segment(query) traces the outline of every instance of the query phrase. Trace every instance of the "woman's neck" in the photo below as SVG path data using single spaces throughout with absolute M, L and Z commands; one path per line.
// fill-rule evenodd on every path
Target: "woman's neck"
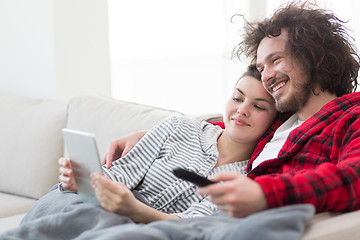
M 228 135 L 227 136 L 225 130 L 219 137 L 217 141 L 217 145 L 219 154 L 218 159 L 216 166 L 216 167 L 219 166 L 231 163 L 243 161 L 250 159 L 252 153 L 255 148 L 257 143 L 242 143 L 232 140 Z

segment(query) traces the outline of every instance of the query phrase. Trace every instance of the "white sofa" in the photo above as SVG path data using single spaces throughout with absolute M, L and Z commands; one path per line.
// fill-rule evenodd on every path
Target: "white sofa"
M 64 153 L 61 129 L 66 127 L 95 133 L 100 154 L 104 154 L 107 145 L 110 141 L 138 130 L 147 130 L 159 122 L 172 115 L 185 115 L 180 112 L 96 96 L 79 96 L 74 98 L 67 104 L 49 100 L 41 100 L 0 92 L 0 141 L 1 145 L 0 152 L 0 233 L 17 226 L 25 214 L 38 198 L 46 194 L 51 187 L 58 182 L 58 166 L 57 161 Z M 316 215 L 306 230 L 302 240 L 329 239 L 357 239 L 360 234 L 360 211 L 350 213 L 340 214 L 321 213 Z M 217 121 L 222 119 L 221 114 L 211 114 L 207 115 L 191 116 L 201 120 Z

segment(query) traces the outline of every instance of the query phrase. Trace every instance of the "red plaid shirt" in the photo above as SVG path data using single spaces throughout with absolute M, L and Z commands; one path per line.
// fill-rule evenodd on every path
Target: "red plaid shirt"
M 336 99 L 327 104 L 317 113 L 291 132 L 289 136 L 276 159 L 272 159 L 264 162 L 251 171 L 252 163 L 265 146 L 272 138 L 275 131 L 290 115 L 283 115 L 269 130 L 260 141 L 252 156 L 248 166 L 248 175 L 261 185 L 265 193 L 269 208 L 298 203 L 310 203 L 314 205 L 318 212 L 327 211 L 350 211 L 360 209 L 360 101 L 360 93 L 352 93 Z
M 272 138 L 277 128 L 292 115 L 283 113 L 279 118 L 260 140 L 252 156 L 247 168 L 248 176 L 260 184 L 265 193 L 269 208 L 298 203 L 310 203 L 314 205 L 318 212 L 327 211 L 350 211 L 360 209 L 360 93 L 352 93 L 336 99 L 327 104 L 317 113 L 291 132 L 277 158 L 263 162 L 251 171 L 253 162 L 266 145 Z M 218 122 L 213 124 L 220 125 Z

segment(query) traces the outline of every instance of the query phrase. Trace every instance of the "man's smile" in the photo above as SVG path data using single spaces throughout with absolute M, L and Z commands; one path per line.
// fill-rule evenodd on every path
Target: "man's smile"
M 279 83 L 274 86 L 273 86 L 271 90 L 274 92 L 275 92 L 285 85 L 286 83 L 287 82 L 283 81 Z

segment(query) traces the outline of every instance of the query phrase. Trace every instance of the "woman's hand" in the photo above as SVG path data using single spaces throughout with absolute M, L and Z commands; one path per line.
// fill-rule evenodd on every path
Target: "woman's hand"
M 59 173 L 60 173 L 59 177 L 59 181 L 62 182 L 62 188 L 65 190 L 76 192 L 78 191 L 76 183 L 75 178 L 70 160 L 66 158 L 61 158 L 58 160 L 59 166 Z
M 92 173 L 91 176 L 92 180 L 91 184 L 95 191 L 96 195 L 102 206 L 106 210 L 110 212 L 117 213 L 132 218 L 137 212 L 140 201 L 137 200 L 129 189 L 123 184 L 118 182 L 114 182 L 109 179 L 109 177 L 102 175 L 98 173 Z
M 111 167 L 111 163 L 115 160 L 127 154 L 136 144 L 146 133 L 148 131 L 138 131 L 113 141 L 108 145 L 106 152 L 102 159 L 101 163 L 102 165 L 106 164 L 106 167 L 109 168 Z
M 197 192 L 202 195 L 209 195 L 212 202 L 218 206 L 218 208 L 228 215 L 232 217 L 244 217 L 256 212 L 264 210 L 268 208 L 266 198 L 264 193 L 261 187 L 258 183 L 247 177 L 243 176 L 238 173 L 222 173 L 210 179 L 222 183 L 212 184 L 202 188 L 199 188 Z
M 128 217 L 135 222 L 140 223 L 149 223 L 153 221 L 173 219 L 179 219 L 179 217 L 175 215 L 168 214 L 157 210 L 143 203 L 136 199 L 132 192 L 123 184 L 118 182 L 112 182 L 109 178 L 98 173 L 91 174 L 92 181 L 92 187 L 95 189 L 96 195 L 102 206 L 106 210 L 111 212 L 120 214 Z

